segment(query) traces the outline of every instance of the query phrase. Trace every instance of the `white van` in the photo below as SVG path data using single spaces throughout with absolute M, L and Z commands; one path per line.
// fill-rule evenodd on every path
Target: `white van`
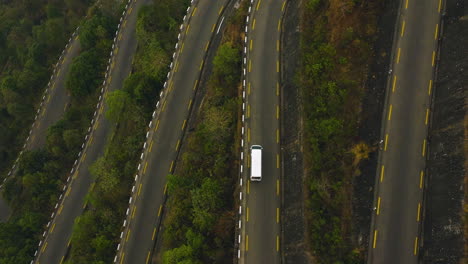
M 262 179 L 262 146 L 258 145 L 252 145 L 250 149 L 251 151 L 251 175 L 250 177 L 251 181 L 261 181 Z

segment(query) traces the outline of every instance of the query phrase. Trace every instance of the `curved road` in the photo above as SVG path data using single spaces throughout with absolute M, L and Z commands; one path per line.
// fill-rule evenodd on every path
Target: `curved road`
M 132 202 L 129 207 L 128 224 L 123 232 L 116 263 L 147 263 L 151 261 L 153 248 L 155 244 L 160 219 L 164 204 L 166 185 L 166 176 L 174 171 L 175 161 L 190 110 L 204 60 L 205 53 L 209 47 L 212 36 L 218 32 L 217 20 L 228 0 L 213 1 L 207 0 L 196 0 L 191 7 L 183 27 L 173 68 L 167 85 L 151 124 L 146 147 L 132 197 Z
M 402 0 L 401 9 L 394 48 L 393 74 L 390 75 L 387 90 L 387 101 L 386 110 L 383 116 L 383 126 L 381 147 L 376 181 L 375 208 L 372 224 L 368 258 L 368 263 L 403 263 L 407 264 L 418 262 L 421 222 L 423 214 L 423 204 L 424 174 L 427 145 L 427 127 L 430 116 L 430 100 L 432 92 L 432 81 L 435 63 L 441 6 L 441 0 Z
M 92 177 L 88 170 L 89 166 L 93 164 L 102 154 L 105 146 L 107 136 L 111 130 L 111 124 L 104 118 L 105 106 L 101 103 L 92 127 L 91 133 L 72 177 L 71 182 L 66 190 L 64 197 L 60 202 L 55 216 L 50 223 L 47 235 L 40 247 L 36 263 L 44 263 L 51 264 L 63 262 L 70 246 L 70 240 L 75 219 L 81 214 L 85 206 L 85 195 L 87 194 L 92 183 Z M 150 2 L 150 0 L 131 1 L 122 21 L 111 61 L 109 73 L 104 88 L 104 94 L 121 88 L 124 80 L 130 73 L 133 56 L 136 50 L 137 41 L 135 32 L 138 8 L 145 4 Z
M 246 146 L 243 153 L 247 157 L 244 161 L 246 168 L 242 177 L 246 180 L 245 191 L 246 195 L 243 216 L 243 228 L 242 233 L 240 263 L 280 263 L 280 197 L 280 147 L 279 143 L 280 137 L 279 105 L 280 101 L 279 92 L 279 48 L 282 12 L 283 12 L 285 0 L 255 0 L 252 6 L 252 12 L 248 22 L 247 59 L 245 66 L 247 72 L 246 121 Z M 248 180 L 250 176 L 250 145 L 263 145 L 262 182 L 252 182 Z

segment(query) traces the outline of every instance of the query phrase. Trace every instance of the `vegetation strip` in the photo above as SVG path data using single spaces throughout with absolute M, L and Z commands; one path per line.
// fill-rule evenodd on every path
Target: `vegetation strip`
M 310 245 L 319 263 L 363 263 L 365 248 L 356 247 L 352 239 L 353 228 L 352 224 L 353 178 L 359 174 L 359 163 L 368 157 L 371 148 L 356 138 L 361 118 L 361 106 L 365 89 L 363 84 L 367 76 L 367 66 L 371 59 L 373 38 L 376 32 L 376 15 L 378 3 L 347 1 L 309 0 L 304 2 L 301 17 L 301 27 L 303 31 L 301 35 L 301 67 L 298 77 L 304 104 L 304 155 L 307 191 L 306 214 L 308 234 Z

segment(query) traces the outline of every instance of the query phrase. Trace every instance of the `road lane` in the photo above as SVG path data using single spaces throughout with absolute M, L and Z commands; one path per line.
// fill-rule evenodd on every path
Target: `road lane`
M 245 151 L 245 168 L 243 178 L 247 180 L 246 192 L 244 225 L 242 232 L 244 238 L 241 242 L 241 256 L 240 263 L 280 263 L 280 213 L 280 179 L 279 156 L 280 151 L 279 140 L 279 117 L 280 113 L 279 104 L 279 95 L 277 91 L 279 80 L 279 44 L 283 1 L 273 0 L 259 0 L 253 2 L 251 15 L 249 19 L 247 64 L 244 64 L 247 72 L 247 95 L 246 99 L 247 109 L 246 118 L 247 140 Z M 263 145 L 262 182 L 252 182 L 248 180 L 250 176 L 250 153 L 249 149 L 251 145 Z
M 104 149 L 107 137 L 111 129 L 111 124 L 103 117 L 107 107 L 101 104 L 88 141 L 74 173 L 72 177 L 72 181 L 64 195 L 64 199 L 61 200 L 57 214 L 51 222 L 49 231 L 39 251 L 36 263 L 46 263 L 48 264 L 61 263 L 68 250 L 74 221 L 82 213 L 84 205 L 84 199 L 92 184 L 92 177 L 88 169 L 102 154 Z M 122 87 L 124 79 L 130 74 L 133 56 L 136 50 L 136 30 L 137 9 L 151 0 L 142 0 L 130 4 L 134 11 L 130 13 L 126 13 L 120 30 L 121 38 L 117 41 L 117 45 L 113 51 L 112 63 L 115 65 L 111 69 L 106 82 L 105 93 L 119 89 Z
M 430 106 L 430 96 L 428 92 L 428 87 L 432 79 L 434 67 L 434 56 L 437 46 L 437 33 L 440 14 L 438 8 L 440 0 L 403 0 L 394 49 L 393 71 L 389 76 L 390 80 L 387 97 L 388 103 L 383 117 L 383 146 L 380 151 L 376 182 L 375 207 L 369 247 L 368 263 L 417 263 L 419 252 L 419 239 L 422 216 L 422 205 L 423 191 L 421 187 L 421 179 L 425 166 L 425 162 L 428 110 Z
M 150 263 L 152 250 L 157 237 L 157 228 L 163 207 L 166 187 L 166 176 L 174 170 L 174 161 L 181 143 L 180 142 L 192 102 L 206 50 L 212 35 L 217 33 L 216 28 L 219 12 L 228 0 L 213 1 L 207 0 L 195 1 L 190 13 L 190 24 L 185 25 L 178 45 L 179 49 L 174 63 L 174 67 L 158 109 L 146 143 L 149 147 L 145 153 L 141 168 L 138 174 L 139 178 L 135 185 L 137 190 L 132 197 L 133 202 L 130 206 L 130 211 L 135 213 L 128 218 L 129 223 L 124 232 L 123 239 L 121 239 L 121 249 L 118 253 L 117 263 Z

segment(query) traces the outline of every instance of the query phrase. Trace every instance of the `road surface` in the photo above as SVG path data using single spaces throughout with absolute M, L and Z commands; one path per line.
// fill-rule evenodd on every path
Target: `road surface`
M 245 210 L 243 214 L 244 223 L 242 233 L 243 238 L 240 245 L 241 253 L 240 263 L 269 263 L 273 264 L 281 262 L 280 253 L 280 210 L 281 193 L 280 186 L 280 127 L 279 116 L 280 112 L 279 81 L 280 73 L 279 56 L 281 21 L 285 0 L 255 0 L 252 6 L 252 12 L 248 22 L 247 57 L 245 67 L 247 72 L 246 85 L 247 94 L 246 99 L 246 143 L 244 165 L 247 169 L 244 172 L 243 178 L 248 180 L 245 189 Z M 249 181 L 250 173 L 250 160 L 249 149 L 251 145 L 259 145 L 263 147 L 262 182 L 253 182 Z
M 50 264 L 61 263 L 64 259 L 69 248 L 73 225 L 76 218 L 83 212 L 85 195 L 87 194 L 92 183 L 92 178 L 88 169 L 103 153 L 107 137 L 111 129 L 111 124 L 104 117 L 106 106 L 101 104 L 90 135 L 81 157 L 72 178 L 71 183 L 64 194 L 65 198 L 61 200 L 55 217 L 50 224 L 47 235 L 39 249 L 38 256 L 35 263 L 45 263 Z M 131 2 L 123 19 L 116 44 L 113 53 L 109 74 L 106 80 L 105 93 L 119 89 L 123 86 L 123 81 L 130 73 L 133 56 L 136 50 L 136 29 L 137 11 L 139 7 L 152 1 L 149 0 L 139 0 L 141 1 Z
M 381 147 L 376 182 L 375 207 L 372 224 L 368 258 L 368 263 L 402 263 L 409 264 L 418 262 L 421 222 L 423 214 L 422 200 L 423 196 L 425 162 L 427 149 L 427 131 L 430 112 L 430 97 L 432 93 L 432 81 L 435 63 L 441 4 L 441 0 L 403 0 L 393 49 L 394 56 L 392 72 L 389 76 L 386 111 L 383 116 L 383 127 Z
M 211 1 L 207 0 L 199 0 L 194 2 L 186 19 L 178 46 L 173 69 L 163 96 L 161 100 L 151 127 L 146 149 L 139 173 L 139 178 L 136 182 L 131 204 L 129 208 L 131 212 L 127 218 L 129 224 L 125 229 L 121 241 L 121 249 L 118 253 L 117 263 L 147 263 L 151 261 L 152 252 L 157 236 L 157 229 L 164 204 L 166 180 L 167 175 L 173 172 L 175 164 L 174 164 L 190 110 L 204 60 L 212 35 L 218 33 L 218 18 L 228 0 Z

